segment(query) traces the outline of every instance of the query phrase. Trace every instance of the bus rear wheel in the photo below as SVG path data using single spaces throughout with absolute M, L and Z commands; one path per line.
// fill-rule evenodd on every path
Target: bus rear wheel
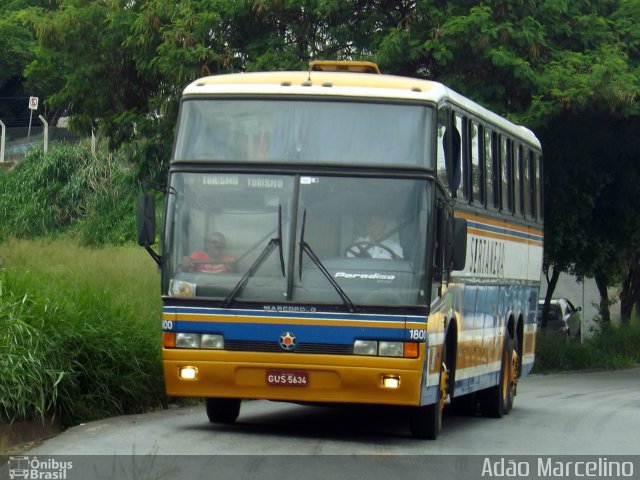
M 233 398 L 206 398 L 206 411 L 209 421 L 213 423 L 233 424 L 239 415 L 241 400 Z
M 498 385 L 481 392 L 479 400 L 480 408 L 483 416 L 496 418 L 500 418 L 510 412 L 512 408 L 516 390 L 517 374 L 517 354 L 514 349 L 514 342 L 511 337 L 507 337 L 504 344 L 499 381 Z

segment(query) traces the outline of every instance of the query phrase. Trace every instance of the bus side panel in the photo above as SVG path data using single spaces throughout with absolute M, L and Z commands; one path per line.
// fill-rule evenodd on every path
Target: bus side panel
M 427 333 L 428 337 L 427 348 L 423 363 L 420 402 L 421 406 L 432 404 L 436 402 L 439 385 L 439 378 L 444 342 L 446 341 L 444 328 L 449 318 L 452 318 L 452 305 L 454 296 L 448 290 L 433 306 L 427 324 Z

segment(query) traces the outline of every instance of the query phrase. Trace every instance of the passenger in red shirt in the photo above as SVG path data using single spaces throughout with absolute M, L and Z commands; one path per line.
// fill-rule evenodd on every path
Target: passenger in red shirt
M 213 273 L 215 274 L 232 272 L 234 269 L 235 256 L 224 252 L 226 245 L 226 240 L 223 234 L 215 231 L 206 243 L 207 251 L 196 251 L 187 256 L 182 259 L 181 265 L 184 271 Z

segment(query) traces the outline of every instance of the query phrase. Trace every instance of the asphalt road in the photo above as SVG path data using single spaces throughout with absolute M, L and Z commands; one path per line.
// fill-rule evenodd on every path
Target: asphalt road
M 463 475 L 480 478 L 485 457 L 516 458 L 520 455 L 540 456 L 583 455 L 593 458 L 636 455 L 635 479 L 640 472 L 640 367 L 626 370 L 532 376 L 521 380 L 513 411 L 502 419 L 445 415 L 442 435 L 435 441 L 416 440 L 410 437 L 405 411 L 385 408 L 341 408 L 313 407 L 263 401 L 244 401 L 237 424 L 229 426 L 208 423 L 203 406 L 171 409 L 147 414 L 118 417 L 77 426 L 25 453 L 31 457 L 86 455 L 103 457 L 85 457 L 82 463 L 99 463 L 111 458 L 105 478 L 122 478 L 114 473 L 118 459 L 123 460 L 127 478 L 195 478 L 213 468 L 219 474 L 200 478 L 287 478 L 302 469 L 305 478 L 365 478 L 370 479 L 396 477 L 399 472 L 408 478 L 424 477 L 425 462 L 429 463 L 430 478 L 457 478 Z M 154 475 L 154 464 L 163 474 Z M 177 470 L 167 469 L 166 463 L 173 465 Z M 146 475 L 135 474 L 138 468 Z

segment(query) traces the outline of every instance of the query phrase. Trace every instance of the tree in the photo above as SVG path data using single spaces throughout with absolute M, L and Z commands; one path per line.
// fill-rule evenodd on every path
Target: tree
M 639 226 L 616 215 L 616 225 L 624 224 L 625 235 L 617 236 L 614 226 L 601 220 L 614 218 L 606 206 L 616 205 L 628 215 L 634 213 L 632 200 L 619 204 L 620 190 L 615 189 L 634 168 L 638 154 L 620 151 L 620 138 L 613 127 L 636 121 L 637 109 L 634 101 L 640 86 L 637 49 L 640 43 L 636 26 L 640 18 L 637 1 L 554 1 L 508 2 L 497 0 L 477 4 L 427 1 L 416 3 L 406 22 L 390 27 L 380 49 L 383 63 L 407 66 L 450 85 L 496 110 L 506 112 L 513 120 L 526 123 L 540 131 L 543 141 L 547 190 L 545 265 L 553 270 L 547 301 L 561 270 L 596 277 L 602 296 L 601 315 L 608 318 L 607 285 L 624 274 L 623 250 L 635 248 L 630 240 L 637 237 Z M 593 148 L 583 148 L 595 135 L 602 141 Z M 618 165 L 615 176 L 603 168 L 603 163 Z M 582 155 L 561 149 L 564 144 L 580 150 Z M 595 123 L 590 112 L 598 112 Z
M 32 90 L 25 77 L 25 69 L 35 57 L 36 41 L 36 34 L 28 27 L 27 14 L 33 7 L 45 10 L 56 8 L 49 0 L 14 0 L 4 2 L 0 6 L 0 36 L 3 40 L 3 47 L 0 51 L 0 119 L 8 125 L 20 125 L 27 122 L 28 116 L 27 99 L 30 95 L 39 93 Z
M 35 37 L 23 23 L 20 18 L 19 12 L 9 10 L 7 7 L 1 7 L 0 12 L 0 36 L 3 40 L 4 47 L 0 50 L 0 119 L 7 124 L 19 124 L 27 111 L 27 104 L 23 72 L 25 67 L 32 59 L 35 46 Z
M 624 277 L 624 305 L 640 305 L 639 226 L 628 217 L 636 214 L 633 194 L 619 198 L 620 187 L 632 192 L 638 150 L 620 147 L 620 130 L 630 143 L 639 112 L 634 100 L 639 92 L 640 4 L 635 0 L 535 0 L 523 1 L 494 0 L 455 2 L 444 0 L 189 0 L 171 3 L 160 0 L 60 0 L 45 12 L 46 0 L 40 0 L 41 9 L 29 16 L 39 43 L 26 74 L 30 84 L 47 93 L 48 105 L 67 109 L 79 129 L 101 128 L 114 146 L 129 145 L 143 176 L 157 176 L 165 169 L 180 92 L 186 83 L 200 76 L 234 71 L 299 68 L 315 58 L 375 59 L 385 72 L 439 80 L 490 108 L 537 130 L 544 144 L 547 195 L 545 264 L 552 280 L 562 271 L 594 276 L 603 292 L 602 313 L 606 317 L 606 286 Z
M 597 110 L 589 112 L 566 112 L 540 130 L 540 135 L 545 143 L 547 154 L 546 162 L 547 192 L 546 217 L 552 219 L 545 227 L 546 258 L 558 268 L 581 277 L 594 277 L 601 295 L 600 316 L 605 322 L 609 319 L 607 287 L 622 280 L 627 273 L 629 263 L 625 258 L 625 253 L 637 248 L 640 229 L 640 193 L 637 188 L 640 177 L 640 165 L 637 161 L 638 143 L 637 132 L 640 125 L 640 118 L 635 116 L 625 119 L 610 112 Z

